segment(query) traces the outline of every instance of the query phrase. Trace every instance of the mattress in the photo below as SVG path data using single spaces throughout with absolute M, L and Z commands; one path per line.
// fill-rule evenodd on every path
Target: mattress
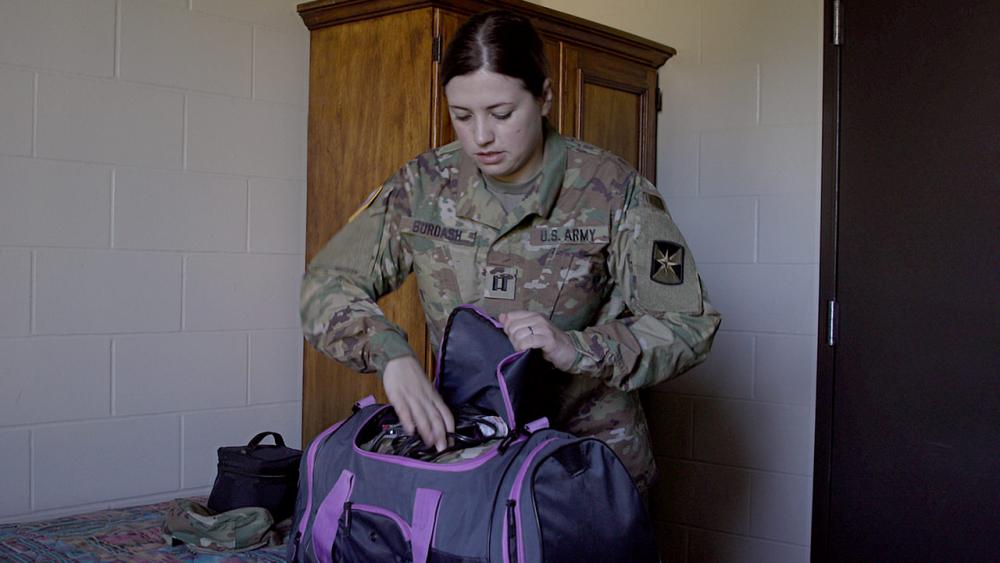
M 161 535 L 160 530 L 169 502 L 155 504 L 99 511 L 80 515 L 27 523 L 0 524 L 0 561 L 7 562 L 37 561 L 42 562 L 78 561 L 93 562 L 140 562 L 202 561 L 213 562 L 262 561 L 284 562 L 285 546 L 268 547 L 241 553 L 206 553 L 192 551 L 183 545 L 168 546 Z M 290 522 L 286 521 L 277 527 L 282 537 L 286 537 Z

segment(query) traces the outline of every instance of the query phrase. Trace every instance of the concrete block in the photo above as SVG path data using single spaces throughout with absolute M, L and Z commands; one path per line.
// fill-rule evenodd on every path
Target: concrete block
M 813 473 L 814 413 L 810 407 L 766 403 L 713 399 L 694 399 L 694 428 L 693 455 L 694 459 L 731 466 L 751 468 L 809 476 Z
M 32 246 L 50 246 L 100 248 L 108 248 L 110 244 L 111 168 L 106 166 L 26 158 L 0 157 L 0 244 Z
M 815 334 L 817 329 L 818 265 L 773 265 L 699 264 L 699 272 L 708 288 L 713 305 L 722 312 L 724 326 L 727 330 L 770 332 L 798 334 Z
M 307 30 L 304 25 L 296 10 L 297 0 L 191 0 L 192 10 L 225 17 L 230 19 L 262 25 L 282 30 L 288 33 L 298 32 L 307 35 Z
M 702 135 L 700 169 L 701 193 L 705 195 L 816 194 L 818 190 L 817 179 L 819 175 L 819 137 L 817 133 L 818 126 L 807 125 L 791 127 L 757 127 L 744 129 L 706 132 Z
M 0 426 L 81 420 L 108 416 L 110 411 L 111 377 L 110 340 L 98 337 L 58 338 L 0 340 Z
M 298 292 L 304 265 L 301 257 L 296 255 L 245 255 L 214 254 L 187 256 L 185 287 L 185 328 L 195 330 L 228 329 L 269 329 L 298 328 L 300 324 L 298 312 Z
M 752 489 L 751 502 L 751 535 L 805 546 L 809 546 L 811 535 L 812 497 L 812 486 L 813 482 L 811 478 L 788 475 L 754 472 L 751 476 Z
M 189 95 L 187 140 L 188 144 L 188 168 L 192 170 L 285 179 L 301 179 L 305 177 L 305 163 L 307 130 L 306 109 L 264 102 L 239 100 L 231 98 Z
M 257 27 L 254 32 L 254 98 L 290 104 L 302 107 L 307 106 L 308 67 L 309 61 L 309 35 L 303 32 L 289 33 L 274 31 L 265 27 Z
M 749 530 L 750 473 L 740 469 L 659 458 L 657 462 L 660 469 L 660 479 L 650 492 L 654 507 L 653 518 L 659 521 L 744 534 Z
M 819 260 L 819 242 L 820 208 L 818 196 L 819 191 L 817 175 L 816 191 L 811 194 L 766 196 L 760 197 L 759 250 L 759 261 L 763 263 L 804 263 L 817 264 Z
M 81 334 L 93 333 L 175 331 L 180 328 L 181 299 L 181 256 L 162 253 L 148 254 L 129 252 L 67 251 L 54 249 L 38 251 L 36 261 L 36 332 L 40 334 Z
M 178 446 L 180 426 L 176 415 L 119 419 L 34 429 L 35 441 L 33 464 L 36 510 L 51 509 L 178 490 L 179 464 Z
M 247 368 L 247 339 L 245 333 L 223 332 L 198 332 L 169 334 L 124 336 L 116 339 L 116 361 L 115 412 L 119 415 L 158 413 L 240 406 L 246 404 Z
M 811 405 L 815 403 L 817 338 L 813 336 L 785 335 L 775 334 L 765 335 L 757 335 L 756 344 L 756 374 L 754 382 L 754 398 L 760 400 L 805 405 Z
M 0 68 L 0 131 L 4 131 L 0 138 L 0 154 L 30 156 L 32 151 L 34 98 L 34 72 L 10 68 Z M 5 25 L 0 22 L 0 29 Z
M 30 434 L 28 430 L 9 430 L 0 432 L 0 449 L 4 454 L 0 461 L 0 472 L 4 477 L 0 481 L 0 517 L 27 513 L 30 509 Z
M 244 179 L 225 176 L 123 168 L 117 171 L 115 207 L 115 248 L 208 251 L 242 251 L 246 249 L 247 211 L 247 187 Z
M 694 368 L 689 372 L 659 385 L 656 390 L 663 392 L 719 397 L 753 399 L 754 371 L 754 338 L 752 334 L 721 331 L 716 335 L 711 352 L 704 363 Z
M 246 97 L 250 97 L 251 87 L 252 43 L 250 26 L 227 19 L 190 11 L 183 5 L 155 0 L 125 0 L 122 5 L 121 56 L 121 77 L 126 80 Z
M 810 559 L 808 547 L 798 546 L 752 538 L 692 529 L 689 533 L 689 550 L 688 559 L 689 563 L 808 563 Z
M 27 336 L 30 332 L 31 298 L 31 253 L 25 250 L 0 248 L 0 337 Z
M 5 0 L 3 4 L 3 16 L 0 20 L 0 63 L 22 65 L 73 73 L 110 77 L 114 74 L 115 40 L 115 0 L 90 0 L 83 2 L 68 0 Z
M 299 181 L 285 181 L 258 179 L 250 179 L 250 214 L 249 245 L 251 252 L 290 253 L 303 254 L 305 249 L 306 191 L 306 183 Z
M 757 235 L 756 228 L 756 202 L 754 198 L 742 197 L 676 197 L 668 200 L 668 207 L 677 225 L 681 230 L 696 258 L 698 264 L 711 262 L 722 263 L 752 263 L 755 259 Z M 719 225 L 725 225 L 725 229 L 720 229 Z
M 66 76 L 41 75 L 38 88 L 37 151 L 39 156 L 74 160 L 176 169 L 182 166 L 183 122 L 183 94 L 117 82 L 100 81 Z
M 249 398 L 251 404 L 297 401 L 302 400 L 302 379 L 303 339 L 301 330 L 291 330 L 256 332 L 250 334 L 250 383 Z

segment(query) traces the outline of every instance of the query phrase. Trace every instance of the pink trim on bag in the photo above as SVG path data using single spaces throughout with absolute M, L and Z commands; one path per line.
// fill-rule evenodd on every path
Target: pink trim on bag
M 509 393 L 503 373 L 503 368 L 512 363 L 529 352 L 525 350 L 510 355 L 501 360 L 496 369 L 496 375 L 498 383 L 504 402 L 504 406 L 507 411 L 511 429 L 517 428 L 517 423 Z
M 307 493 L 307 498 L 305 510 L 299 523 L 298 532 L 300 541 L 304 535 L 311 512 L 312 504 L 314 463 L 319 444 L 327 437 L 338 429 L 346 420 L 346 419 L 336 423 L 325 430 L 315 438 L 309 446 L 306 456 L 307 464 L 307 473 L 306 477 Z
M 345 503 L 350 497 L 353 490 L 354 480 L 354 474 L 345 469 L 318 509 L 313 523 L 312 536 L 312 544 L 315 558 L 321 563 L 332 563 L 332 551 L 339 525 L 339 521 L 343 513 Z
M 525 458 L 520 467 L 511 489 L 508 499 L 516 502 L 519 500 L 524 480 L 531 463 L 540 451 L 543 448 L 558 438 L 553 437 L 545 440 L 536 446 Z M 517 542 L 517 562 L 525 562 L 523 534 L 520 515 L 521 511 L 521 507 L 516 507 L 514 513 L 516 538 Z M 508 563 L 510 561 L 508 549 L 508 520 L 505 516 L 503 530 L 503 562 Z
M 413 563 L 426 563 L 432 546 L 436 529 L 436 523 L 442 492 L 437 490 L 422 488 L 417 488 L 415 496 L 413 509 L 412 540 L 412 555 Z
M 382 462 L 390 463 L 416 469 L 444 472 L 462 472 L 472 470 L 481 466 L 499 455 L 498 444 L 486 453 L 474 459 L 450 463 L 433 463 L 395 455 L 381 454 L 363 450 L 357 445 L 358 437 L 362 429 L 376 416 L 384 410 L 392 406 L 385 405 L 377 410 L 359 426 L 352 440 L 352 448 L 357 455 Z M 513 441 L 511 445 L 523 442 L 527 438 L 519 437 Z

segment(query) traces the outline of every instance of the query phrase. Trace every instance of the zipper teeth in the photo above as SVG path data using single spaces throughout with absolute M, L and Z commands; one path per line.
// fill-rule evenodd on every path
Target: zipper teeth
M 508 500 L 516 503 L 520 496 L 524 482 L 524 478 L 531 466 L 531 464 L 543 448 L 559 438 L 553 437 L 545 440 L 538 445 L 527 455 L 516 476 L 509 495 Z M 523 509 L 523 505 L 520 509 L 514 509 L 514 532 L 508 531 L 508 534 L 514 534 L 516 537 L 522 526 L 520 516 Z M 522 555 L 523 546 L 521 541 L 517 541 L 515 536 L 516 551 L 511 554 L 517 562 L 523 559 Z

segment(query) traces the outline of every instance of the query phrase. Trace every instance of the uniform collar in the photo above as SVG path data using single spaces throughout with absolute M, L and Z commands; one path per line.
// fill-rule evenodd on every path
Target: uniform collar
M 566 165 L 566 144 L 561 135 L 549 126 L 547 119 L 544 124 L 545 143 L 543 169 L 533 186 L 529 188 L 523 201 L 508 213 L 497 198 L 487 190 L 481 174 L 473 159 L 462 151 L 459 172 L 460 203 L 456 211 L 457 215 L 489 226 L 501 232 L 506 232 L 518 224 L 525 218 L 532 214 L 548 217 L 554 205 L 562 184 Z

